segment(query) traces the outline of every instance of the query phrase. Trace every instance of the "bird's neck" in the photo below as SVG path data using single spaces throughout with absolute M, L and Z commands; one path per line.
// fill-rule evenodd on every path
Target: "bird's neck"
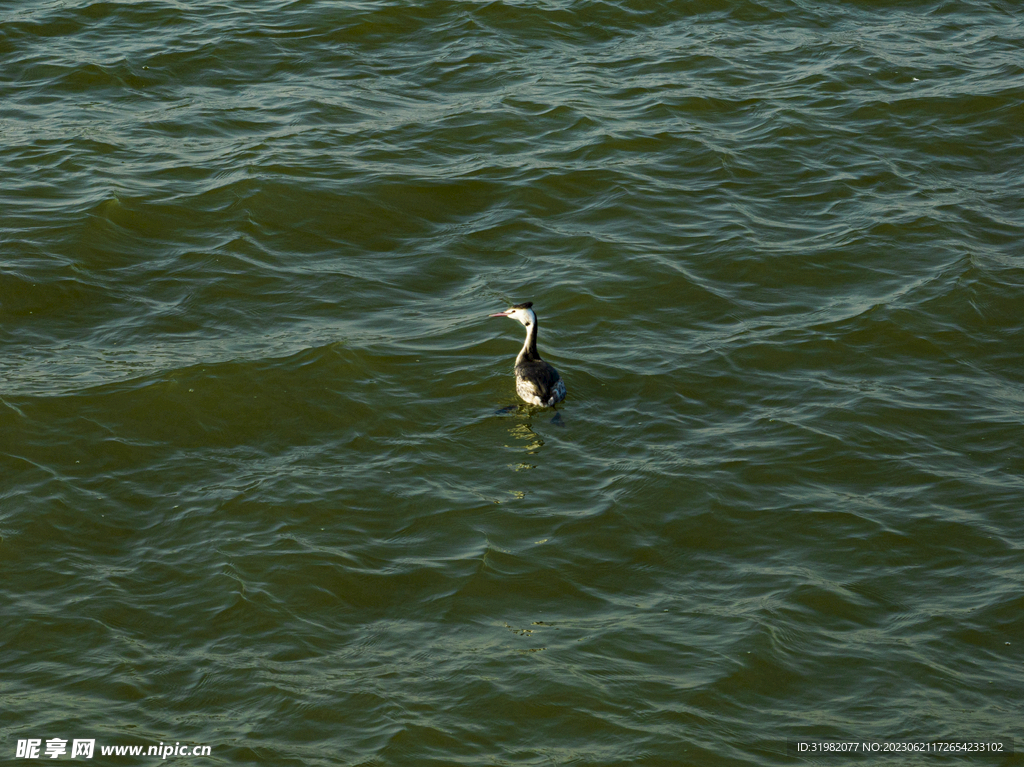
M 518 364 L 524 361 L 532 361 L 540 359 L 537 349 L 537 342 L 538 324 L 535 318 L 530 325 L 526 327 L 526 338 L 522 349 L 517 358 L 516 363 Z

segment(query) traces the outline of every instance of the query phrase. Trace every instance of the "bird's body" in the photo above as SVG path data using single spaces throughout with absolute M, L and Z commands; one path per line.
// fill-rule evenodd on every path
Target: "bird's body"
M 537 341 L 538 325 L 536 314 L 532 309 L 532 301 L 512 306 L 504 312 L 491 315 L 493 317 L 508 317 L 519 321 L 526 329 L 526 338 L 522 349 L 516 358 L 515 373 L 517 394 L 529 404 L 546 407 L 552 406 L 563 400 L 566 394 L 566 387 L 556 369 L 540 357 L 537 351 Z

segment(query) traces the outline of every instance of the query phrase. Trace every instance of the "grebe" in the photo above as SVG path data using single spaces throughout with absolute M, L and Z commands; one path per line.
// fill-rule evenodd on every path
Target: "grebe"
M 536 314 L 532 309 L 532 301 L 512 306 L 504 312 L 490 315 L 492 317 L 508 317 L 518 321 L 526 327 L 526 338 L 522 349 L 516 358 L 515 373 L 517 394 L 529 404 L 546 407 L 552 406 L 563 400 L 566 394 L 566 387 L 556 369 L 540 357 L 537 350 L 538 323 Z

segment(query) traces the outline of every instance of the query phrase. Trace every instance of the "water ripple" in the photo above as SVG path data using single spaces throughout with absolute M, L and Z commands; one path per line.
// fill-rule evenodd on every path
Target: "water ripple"
M 826 7 L 788 0 L 719 3 L 637 0 L 272 2 L 255 11 L 232 2 L 45 2 L 13 9 L 3 23 L 4 109 L 0 117 L 0 345 L 0 559 L 11 630 L 3 641 L 10 742 L 35 736 L 210 743 L 216 759 L 311 764 L 783 763 L 787 738 L 1006 737 L 1018 728 L 1023 403 L 1019 360 L 1022 23 L 1005 3 L 920 0 L 894 9 L 866 1 Z M 511 376 L 522 328 L 487 314 L 529 299 L 540 313 L 540 352 L 561 370 L 570 392 L 558 415 L 517 405 Z

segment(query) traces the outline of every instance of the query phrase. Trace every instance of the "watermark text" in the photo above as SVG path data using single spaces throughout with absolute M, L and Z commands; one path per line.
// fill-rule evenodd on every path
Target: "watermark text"
M 166 759 L 170 757 L 211 756 L 211 746 L 176 743 L 172 744 L 161 742 L 157 745 L 97 745 L 95 739 L 67 739 L 54 737 L 54 738 L 37 738 L 17 739 L 15 758 L 31 759 L 69 757 L 73 759 L 92 759 L 97 752 L 103 756 L 145 756 Z

